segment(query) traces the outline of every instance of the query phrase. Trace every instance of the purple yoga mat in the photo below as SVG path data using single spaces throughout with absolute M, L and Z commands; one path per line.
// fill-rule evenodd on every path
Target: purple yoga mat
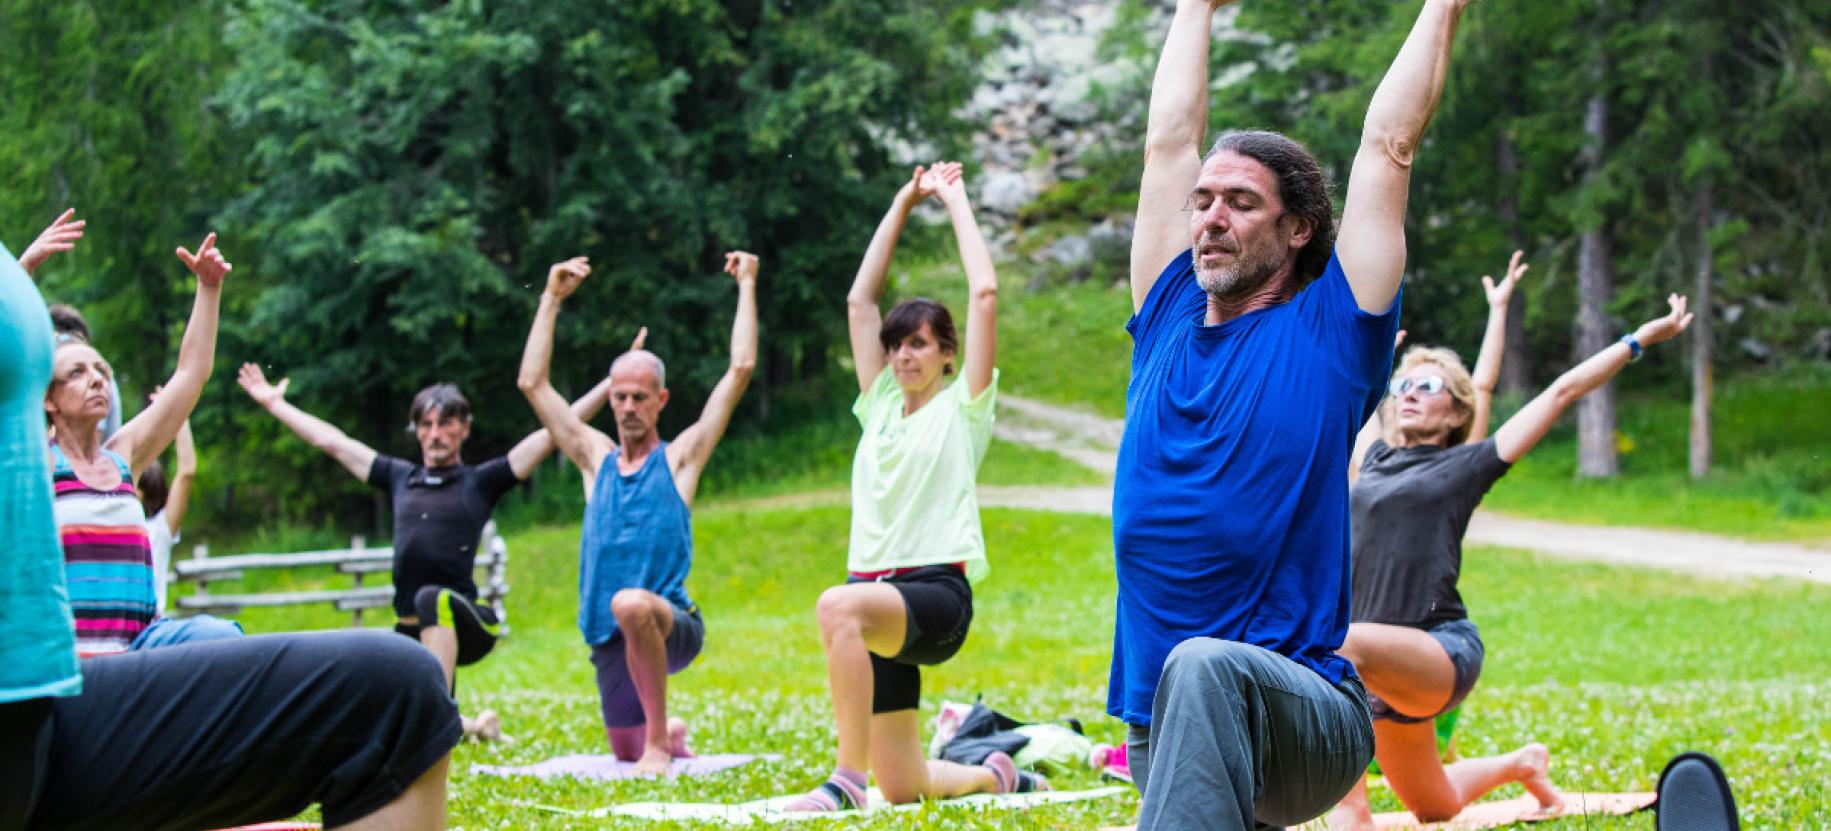
M 551 778 L 568 776 L 586 779 L 611 780 L 637 778 L 633 773 L 634 763 L 619 761 L 608 755 L 580 755 L 562 756 L 525 766 L 473 765 L 472 772 L 500 776 L 531 776 L 541 778 Z M 712 754 L 676 759 L 672 761 L 672 774 L 676 776 L 703 776 L 713 774 L 759 760 L 780 760 L 780 754 Z

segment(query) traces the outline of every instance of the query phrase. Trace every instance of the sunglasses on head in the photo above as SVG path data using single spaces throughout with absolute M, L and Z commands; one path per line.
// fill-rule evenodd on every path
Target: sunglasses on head
M 1395 379 L 1389 385 L 1390 394 L 1395 397 L 1400 397 L 1415 389 L 1424 395 L 1434 396 L 1442 392 L 1445 386 L 1445 379 L 1437 375 L 1430 375 L 1414 378 L 1410 377 Z

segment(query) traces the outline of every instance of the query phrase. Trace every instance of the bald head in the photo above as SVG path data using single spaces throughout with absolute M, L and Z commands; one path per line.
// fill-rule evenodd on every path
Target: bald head
M 609 369 L 609 374 L 614 380 L 621 373 L 626 375 L 641 374 L 652 374 L 655 389 L 665 388 L 665 365 L 657 355 L 644 349 L 634 349 L 621 354 L 614 360 Z

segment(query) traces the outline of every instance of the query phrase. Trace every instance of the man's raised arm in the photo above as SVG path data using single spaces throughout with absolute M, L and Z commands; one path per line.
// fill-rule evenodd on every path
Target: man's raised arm
M 336 427 L 290 404 L 284 397 L 290 378 L 282 378 L 278 384 L 269 383 L 259 365 L 245 362 L 238 373 L 238 382 L 252 399 L 300 437 L 317 449 L 331 456 L 360 481 L 367 481 L 377 452 L 363 443 L 352 438 Z
M 550 432 L 544 427 L 529 435 L 512 447 L 506 457 L 513 473 L 517 479 L 525 481 L 531 476 L 535 468 L 555 449 Z M 573 402 L 570 409 L 587 425 L 606 406 L 611 382 L 607 375 L 595 387 Z
M 725 272 L 733 276 L 737 283 L 739 297 L 732 331 L 730 366 L 709 396 L 698 421 L 683 431 L 669 447 L 678 449 L 679 457 L 672 459 L 676 486 L 684 502 L 690 505 L 696 493 L 699 475 L 728 426 L 732 414 L 750 381 L 758 353 L 758 330 L 755 285 L 759 269 L 759 259 L 754 255 L 740 250 L 726 253 Z
M 1337 240 L 1337 253 L 1359 308 L 1372 314 L 1386 311 L 1397 293 L 1406 262 L 1404 224 L 1411 166 L 1425 130 L 1437 106 L 1446 75 L 1452 39 L 1466 0 L 1426 0 L 1419 16 L 1395 60 L 1373 95 L 1364 125 L 1361 143 L 1351 170 L 1343 217 Z
M 1187 202 L 1201 169 L 1201 144 L 1205 135 L 1208 109 L 1208 47 L 1214 10 L 1225 3 L 1206 0 L 1180 0 L 1155 72 L 1149 106 L 1143 168 L 1131 255 L 1131 284 L 1135 310 L 1140 308 L 1163 268 L 1190 244 Z
M 550 383 L 550 369 L 555 327 L 560 306 L 591 271 L 585 257 L 578 257 L 552 265 L 526 344 L 518 376 L 518 387 L 528 399 L 536 414 L 556 445 L 585 473 L 588 481 L 594 476 L 599 462 L 612 445 L 608 437 L 588 426 Z

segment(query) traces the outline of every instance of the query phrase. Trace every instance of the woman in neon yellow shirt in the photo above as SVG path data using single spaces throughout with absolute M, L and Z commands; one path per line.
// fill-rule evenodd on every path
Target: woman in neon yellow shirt
M 918 167 L 878 227 L 848 297 L 849 330 L 861 394 L 853 409 L 864 430 L 853 461 L 853 508 L 847 582 L 824 591 L 817 608 L 838 734 L 835 771 L 828 780 L 787 807 L 793 811 L 831 811 L 865 806 L 866 772 L 875 772 L 882 793 L 891 802 L 1045 787 L 1040 777 L 1018 772 L 1002 752 L 977 767 L 925 759 L 919 737 L 920 665 L 934 665 L 951 658 L 963 643 L 972 619 L 972 586 L 988 572 L 976 498 L 976 475 L 991 437 L 997 378 L 994 365 L 997 286 L 991 255 L 975 221 L 958 163 L 940 163 L 926 171 Z M 962 360 L 951 315 L 933 299 L 910 299 L 880 318 L 879 304 L 891 255 L 909 213 L 930 195 L 939 198 L 952 222 L 968 281 L 967 345 Z

